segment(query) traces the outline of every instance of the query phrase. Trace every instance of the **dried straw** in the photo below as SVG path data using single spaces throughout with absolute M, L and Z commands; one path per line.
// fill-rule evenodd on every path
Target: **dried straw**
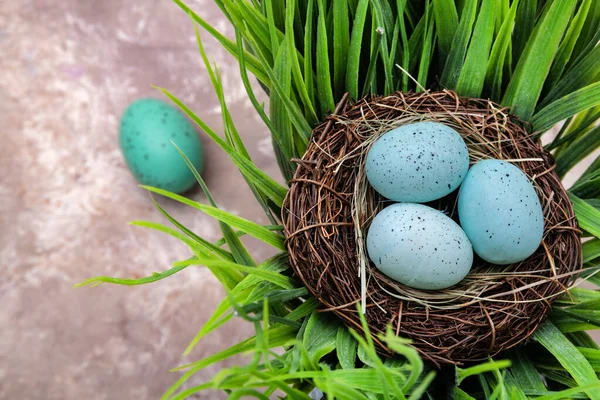
M 528 135 L 523 123 L 510 116 L 507 109 L 486 100 L 460 98 L 451 91 L 418 93 L 396 93 L 387 97 L 373 96 L 348 105 L 345 97 L 332 115 L 314 130 L 310 144 L 296 171 L 283 207 L 283 217 L 290 262 L 296 274 L 327 310 L 334 311 L 349 326 L 362 332 L 355 304 L 361 301 L 374 340 L 382 354 L 391 354 L 377 336 L 390 323 L 399 336 L 408 337 L 424 357 L 436 364 L 461 363 L 480 360 L 516 345 L 530 336 L 550 310 L 552 301 L 573 283 L 581 269 L 581 242 L 571 203 L 554 169 L 553 157 Z M 490 265 L 477 257 L 469 275 L 459 284 L 444 290 L 428 291 L 409 288 L 382 275 L 367 258 L 364 242 L 365 234 L 374 215 L 389 203 L 368 186 L 364 171 L 365 156 L 372 143 L 382 134 L 398 126 L 424 120 L 432 120 L 451 126 L 462 135 L 469 149 L 471 164 L 486 158 L 502 159 L 515 163 L 533 182 L 544 210 L 545 230 L 543 241 L 536 253 L 523 262 L 506 266 Z M 432 205 L 456 219 L 456 192 Z

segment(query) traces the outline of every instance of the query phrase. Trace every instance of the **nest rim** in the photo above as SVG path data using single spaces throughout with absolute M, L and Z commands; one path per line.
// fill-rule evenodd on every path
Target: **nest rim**
M 387 96 L 372 95 L 350 104 L 345 96 L 331 115 L 313 130 L 306 153 L 300 159 L 282 208 L 282 218 L 290 263 L 295 274 L 324 307 L 324 311 L 333 311 L 349 326 L 363 333 L 356 305 L 360 301 L 378 351 L 384 355 L 393 354 L 377 336 L 391 324 L 396 334 L 408 338 L 424 358 L 437 365 L 462 364 L 485 359 L 527 339 L 545 318 L 554 299 L 572 285 L 581 269 L 581 241 L 573 209 L 565 189 L 554 170 L 554 159 L 526 129 L 527 125 L 510 114 L 508 109 L 488 100 L 459 97 L 455 92 L 445 90 L 440 92 L 405 93 L 397 92 Z M 440 113 L 450 118 L 445 124 L 457 123 L 456 128 L 467 143 L 472 165 L 476 159 L 495 158 L 520 161 L 516 165 L 532 179 L 544 211 L 544 240 L 536 253 L 521 263 L 511 265 L 475 290 L 467 291 L 462 282 L 442 294 L 408 288 L 386 277 L 371 264 L 366 255 L 362 231 L 368 228 L 369 220 L 386 203 L 366 182 L 364 175 L 364 150 L 383 133 L 412 119 L 438 120 Z M 487 264 L 478 258 L 466 280 L 482 284 L 482 278 L 475 275 Z M 470 135 L 479 131 L 485 151 L 480 151 Z M 497 157 L 488 157 L 497 144 Z

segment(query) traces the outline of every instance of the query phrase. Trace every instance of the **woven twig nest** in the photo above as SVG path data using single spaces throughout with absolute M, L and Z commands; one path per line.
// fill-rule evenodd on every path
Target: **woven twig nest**
M 426 358 L 438 365 L 452 363 L 456 364 L 485 359 L 528 338 L 549 312 L 552 301 L 572 283 L 581 267 L 581 243 L 572 205 L 554 169 L 553 158 L 527 132 L 523 123 L 510 116 L 507 109 L 486 100 L 460 98 L 454 92 L 398 93 L 384 97 L 375 96 L 350 104 L 340 103 L 336 111 L 314 130 L 307 151 L 299 162 L 282 211 L 290 262 L 296 274 L 327 310 L 333 311 L 350 327 L 362 331 L 356 304 L 363 301 L 371 334 L 382 354 L 392 354 L 377 337 L 389 323 L 399 336 L 410 338 L 415 348 Z M 448 289 L 433 291 L 412 289 L 387 278 L 370 263 L 364 249 L 364 238 L 370 222 L 376 213 L 390 203 L 371 188 L 365 180 L 364 163 L 369 146 L 382 134 L 398 126 L 423 120 L 431 120 L 451 126 L 461 134 L 469 149 L 471 164 L 485 158 L 504 159 L 519 167 L 533 182 L 543 208 L 545 228 L 542 244 L 536 252 L 523 262 L 505 266 L 491 265 L 476 257 L 470 273 L 462 282 Z M 456 220 L 456 192 L 430 205 L 446 212 Z

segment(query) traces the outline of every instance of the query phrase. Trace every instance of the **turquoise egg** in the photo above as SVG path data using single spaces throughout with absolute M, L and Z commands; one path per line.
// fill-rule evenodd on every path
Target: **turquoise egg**
M 488 262 L 501 265 L 519 262 L 533 254 L 540 245 L 544 230 L 544 218 L 539 198 L 529 178 L 517 167 L 505 161 L 491 159 L 478 162 L 469 171 L 459 191 L 458 210 L 461 226 L 472 243 L 475 253 Z
M 147 98 L 134 101 L 124 112 L 121 118 L 119 130 L 120 144 L 126 163 L 139 183 L 164 189 L 176 193 L 181 193 L 191 188 L 196 182 L 193 174 L 175 147 L 171 142 L 175 143 L 200 172 L 202 168 L 203 158 L 203 147 L 193 126 L 177 109 L 159 100 Z
M 469 157 L 467 148 L 460 134 L 450 127 L 439 123 L 431 122 L 420 122 L 399 127 L 384 134 L 373 144 L 368 153 L 365 167 L 367 178 L 372 187 L 383 196 L 394 201 L 423 203 L 435 200 L 445 196 L 455 190 L 466 176 L 469 165 Z
M 473 251 L 468 238 L 458 224 L 440 211 L 421 204 L 403 203 L 396 203 L 385 208 L 374 217 L 367 234 L 367 249 L 370 259 L 383 274 L 405 285 L 419 289 L 433 290 L 446 288 L 458 284 L 468 273 L 473 263 Z

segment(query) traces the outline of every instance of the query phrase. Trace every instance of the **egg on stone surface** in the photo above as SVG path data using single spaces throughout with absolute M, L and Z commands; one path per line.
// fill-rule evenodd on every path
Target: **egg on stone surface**
M 531 181 L 519 168 L 509 162 L 493 159 L 487 159 L 479 162 L 472 166 L 461 186 L 458 199 L 458 212 L 461 225 L 472 244 L 475 253 L 488 262 L 501 265 L 519 262 L 533 254 L 540 245 L 544 230 L 544 217 L 539 198 Z
M 460 134 L 450 127 L 436 122 L 420 122 L 402 126 L 385 133 L 373 144 L 368 152 L 365 169 L 368 180 L 372 187 L 383 196 L 394 201 L 423 203 L 435 200 L 445 196 L 455 190 L 466 176 L 469 165 L 469 159 L 468 150 Z
M 144 98 L 133 102 L 124 112 L 121 118 L 119 130 L 120 145 L 126 162 L 135 177 L 141 184 L 153 186 L 177 193 L 181 193 L 191 188 L 196 182 L 193 174 L 171 141 L 176 144 L 200 172 L 202 168 L 203 158 L 203 147 L 194 128 L 184 115 L 170 105 L 159 100 L 150 98 Z
M 370 259 L 383 274 L 405 285 L 419 289 L 433 290 L 446 288 L 458 284 L 468 273 L 473 263 L 473 252 L 469 240 L 458 224 L 440 211 L 421 204 L 405 203 L 395 203 L 385 208 L 374 217 L 367 234 L 367 249 Z

